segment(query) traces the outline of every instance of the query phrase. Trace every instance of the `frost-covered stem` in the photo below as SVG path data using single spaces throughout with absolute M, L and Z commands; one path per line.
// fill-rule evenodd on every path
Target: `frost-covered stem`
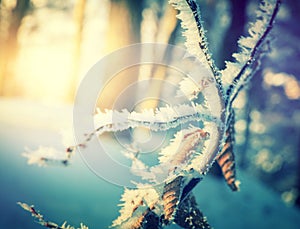
M 227 94 L 229 99 L 226 100 L 226 106 L 228 102 L 229 107 L 230 107 L 238 94 L 243 88 L 245 84 L 244 83 L 249 79 L 246 77 L 242 80 L 245 82 L 241 82 L 242 76 L 244 75 L 248 68 L 249 68 L 255 64 L 257 58 L 259 54 L 259 49 L 260 47 L 263 43 L 270 32 L 273 26 L 275 19 L 276 16 L 279 10 L 279 7 L 281 3 L 281 0 L 277 0 L 272 14 L 269 21 L 266 29 L 252 50 L 248 60 L 244 66 L 241 69 L 237 75 L 233 80 L 233 84 L 230 85 L 226 93 Z M 254 74 L 256 67 L 254 66 L 250 74 Z M 238 83 L 239 85 L 237 88 L 235 87 Z
M 25 210 L 31 213 L 33 218 L 35 218 L 39 224 L 47 228 L 58 229 L 75 229 L 75 227 L 68 225 L 65 221 L 60 227 L 59 225 L 55 223 L 50 221 L 46 221 L 43 216 L 43 215 L 40 214 L 38 210 L 35 209 L 33 205 L 29 205 L 25 203 L 18 202 L 17 204 L 19 205 Z M 81 227 L 76 229 L 87 229 L 89 228 L 81 223 L 80 226 Z
M 215 76 L 216 75 L 218 71 L 216 66 L 215 65 L 210 53 L 207 51 L 209 50 L 208 45 L 202 23 L 201 19 L 200 10 L 198 4 L 193 0 L 186 0 L 186 1 L 190 8 L 193 14 L 198 30 L 200 39 L 199 46 L 201 50 L 202 50 L 211 69 Z
M 200 48 L 203 52 L 206 58 L 206 60 L 210 67 L 216 79 L 216 81 L 222 93 L 223 90 L 222 87 L 222 84 L 218 68 L 216 66 L 210 52 L 209 51 L 208 45 L 203 27 L 201 20 L 201 18 L 199 6 L 194 0 L 186 0 L 192 12 L 197 25 L 198 30 L 200 39 L 199 46 Z
M 202 163 L 201 161 L 201 165 L 199 169 L 199 173 L 205 175 L 209 170 L 215 161 L 216 158 L 219 152 L 219 149 L 221 146 L 224 133 L 224 129 L 220 128 L 215 126 L 214 128 L 213 126 L 214 135 L 215 135 L 213 140 L 213 137 L 211 137 L 211 145 L 209 146 L 208 153 L 204 159 L 205 159 Z
M 85 147 L 88 142 L 94 137 L 102 134 L 106 132 L 111 132 L 122 131 L 130 128 L 143 127 L 148 128 L 153 131 L 165 131 L 169 129 L 175 128 L 180 125 L 187 123 L 191 121 L 197 121 L 204 120 L 208 122 L 212 122 L 219 126 L 223 125 L 222 124 L 221 120 L 218 118 L 207 114 L 203 114 L 197 111 L 196 112 L 180 116 L 174 117 L 167 121 L 155 121 L 137 120 L 129 118 L 127 120 L 120 122 L 113 122 L 100 126 L 96 129 L 90 133 L 86 135 L 84 141 L 76 145 L 68 147 L 66 152 L 72 152 L 78 148 Z

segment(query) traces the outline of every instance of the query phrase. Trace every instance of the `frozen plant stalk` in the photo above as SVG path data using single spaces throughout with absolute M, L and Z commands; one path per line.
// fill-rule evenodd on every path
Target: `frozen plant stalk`
M 177 94 L 185 94 L 190 100 L 192 105 L 179 104 L 173 107 L 168 106 L 140 112 L 130 112 L 126 110 L 118 111 L 108 110 L 104 112 L 99 111 L 95 116 L 95 121 L 98 127 L 80 144 L 68 147 L 66 151 L 66 159 L 58 160 L 44 156 L 39 159 L 36 154 L 26 154 L 30 162 L 36 162 L 40 164 L 56 161 L 67 165 L 73 153 L 77 148 L 88 147 L 89 142 L 94 136 L 98 136 L 106 132 L 114 132 L 139 127 L 146 127 L 153 131 L 166 131 L 192 121 L 200 121 L 204 127 L 189 126 L 176 133 L 170 144 L 159 152 L 159 165 L 150 168 L 138 158 L 139 149 L 124 153 L 132 162 L 131 172 L 147 181 L 148 188 L 145 188 L 145 184 L 136 184 L 136 189 L 125 189 L 121 199 L 120 217 L 113 221 L 112 227 L 125 228 L 161 228 L 174 222 L 184 228 L 210 228 L 209 224 L 197 206 L 192 190 L 208 171 L 215 160 L 221 168 L 225 179 L 229 187 L 234 191 L 239 190 L 239 183 L 236 179 L 236 174 L 233 150 L 235 117 L 232 104 L 238 94 L 247 84 L 257 69 L 260 55 L 273 25 L 280 4 L 280 0 L 270 0 L 262 1 L 256 13 L 256 21 L 250 25 L 248 35 L 238 40 L 239 52 L 234 54 L 235 62 L 226 62 L 226 69 L 220 70 L 216 67 L 209 49 L 201 19 L 200 8 L 195 0 L 169 0 L 170 4 L 179 11 L 178 17 L 181 21 L 181 25 L 184 30 L 183 34 L 186 38 L 186 47 L 189 53 L 197 58 L 205 68 L 205 77 L 199 78 L 196 82 L 186 76 L 179 84 L 181 89 Z M 31 213 L 43 226 L 51 228 L 71 228 L 64 225 L 60 227 L 53 223 L 48 222 L 31 206 L 19 203 L 23 208 Z M 204 99 L 203 104 L 198 104 L 195 99 L 201 95 Z M 118 117 L 117 122 L 111 117 Z

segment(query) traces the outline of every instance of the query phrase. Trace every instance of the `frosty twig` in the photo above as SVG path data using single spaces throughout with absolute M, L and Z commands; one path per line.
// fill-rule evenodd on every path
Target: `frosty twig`
M 43 215 L 37 210 L 35 209 L 33 205 L 29 205 L 25 203 L 18 202 L 17 204 L 19 205 L 25 210 L 31 213 L 33 218 L 35 218 L 39 224 L 47 228 L 58 229 L 88 229 L 88 227 L 84 225 L 81 222 L 80 227 L 76 228 L 72 226 L 69 225 L 65 222 L 60 226 L 57 224 L 53 222 L 45 220 Z

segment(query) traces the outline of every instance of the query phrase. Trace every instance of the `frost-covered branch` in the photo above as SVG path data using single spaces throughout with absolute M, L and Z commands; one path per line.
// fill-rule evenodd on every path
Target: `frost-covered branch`
M 209 52 L 208 44 L 204 29 L 202 23 L 200 10 L 198 4 L 193 0 L 169 0 L 169 3 L 173 5 L 175 9 L 179 10 L 180 13 L 176 17 L 181 20 L 181 26 L 184 30 L 183 34 L 186 38 L 185 45 L 189 53 L 197 57 L 201 63 L 203 63 L 206 68 L 211 70 L 216 80 L 221 93 L 222 91 L 222 84 L 221 79 L 219 76 L 218 69 L 215 64 L 210 51 Z
M 214 116 L 202 105 L 191 103 L 191 105 L 184 104 L 172 107 L 167 106 L 159 108 L 155 110 L 151 109 L 140 112 L 130 112 L 125 109 L 120 112 L 118 111 L 106 110 L 106 112 L 101 112 L 100 109 L 94 117 L 94 122 L 97 127 L 93 132 L 87 133 L 84 140 L 78 144 L 67 147 L 64 153 L 51 147 L 40 147 L 36 150 L 31 150 L 27 149 L 22 155 L 27 158 L 29 164 L 36 164 L 40 166 L 53 165 L 69 165 L 71 159 L 76 149 L 86 147 L 91 139 L 106 132 L 111 132 L 122 131 L 131 128 L 142 127 L 146 127 L 154 131 L 165 131 L 169 129 L 175 128 L 180 125 L 193 121 L 211 122 L 215 123 L 222 128 L 223 124 L 219 118 Z
M 160 198 L 158 193 L 155 189 L 151 188 L 146 189 L 125 189 L 123 194 L 121 198 L 121 204 L 120 215 L 117 219 L 112 222 L 112 227 L 125 228 L 131 228 L 133 225 L 138 223 L 140 218 L 144 215 L 148 208 L 153 210 L 156 205 L 156 212 L 161 211 L 161 208 L 156 204 Z
M 37 210 L 35 209 L 33 205 L 29 205 L 25 203 L 18 202 L 17 204 L 19 205 L 25 210 L 31 213 L 32 217 L 36 219 L 39 224 L 47 228 L 58 229 L 88 229 L 88 227 L 84 225 L 81 222 L 80 227 L 76 228 L 67 224 L 67 222 L 65 222 L 60 226 L 57 224 L 53 222 L 45 220 L 43 215 Z
M 196 22 L 200 40 L 199 42 L 199 46 L 200 48 L 203 52 L 206 58 L 206 60 L 210 67 L 215 77 L 219 87 L 220 87 L 220 90 L 222 90 L 222 82 L 220 77 L 219 76 L 219 71 L 213 60 L 212 55 L 209 49 L 207 39 L 205 33 L 206 33 L 204 29 L 202 20 L 201 19 L 201 14 L 199 5 L 193 0 L 186 0 L 186 1 L 190 8 L 193 14 L 195 22 Z
M 118 111 L 107 110 L 104 112 L 98 111 L 94 118 L 95 126 L 99 126 L 98 127 L 95 132 L 99 135 L 105 132 L 113 132 L 125 130 L 129 128 L 142 127 L 146 127 L 154 131 L 164 131 L 170 129 L 175 128 L 179 125 L 193 121 L 201 121 L 214 122 L 221 126 L 221 121 L 216 117 L 211 114 L 204 106 L 198 104 L 192 103 L 189 105 L 184 104 L 171 107 L 170 106 L 162 107 L 158 108 L 154 110 L 152 109 L 144 110 L 141 112 L 130 112 L 125 109 L 120 112 Z
M 145 127 L 153 131 L 164 131 L 178 127 L 178 126 L 192 121 L 203 122 L 210 122 L 214 123 L 221 128 L 223 124 L 219 117 L 212 114 L 208 109 L 201 105 L 195 103 L 191 103 L 191 105 L 184 104 L 172 107 L 168 106 L 158 108 L 154 110 L 152 109 L 144 110 L 141 112 L 130 112 L 124 108 L 122 111 L 110 110 L 106 110 L 105 112 L 101 112 L 98 108 L 97 113 L 94 117 L 94 122 L 97 127 L 93 132 L 86 134 L 85 140 L 79 144 L 69 147 L 66 151 L 72 151 L 76 149 L 76 148 L 85 147 L 86 145 L 93 137 L 98 136 L 106 132 L 113 132 L 122 131 L 131 128 L 141 127 Z
M 248 37 L 241 37 L 238 42 L 239 47 L 241 52 L 232 54 L 236 61 L 234 62 L 226 62 L 226 68 L 222 72 L 222 79 L 227 83 L 228 87 L 226 92 L 227 98 L 226 102 L 230 107 L 234 100 L 241 89 L 243 88 L 253 75 L 257 69 L 259 56 L 262 51 L 262 46 L 267 37 L 271 30 L 275 20 L 275 18 L 279 10 L 280 0 L 272 0 L 268 1 L 262 1 L 259 8 L 256 12 L 256 21 L 250 25 L 250 27 L 248 31 L 249 35 Z
M 183 34 L 186 38 L 185 46 L 186 46 L 188 50 L 191 54 L 196 56 L 202 63 L 204 63 L 207 68 L 212 70 L 214 74 L 217 70 L 215 66 L 208 47 L 208 43 L 206 37 L 205 32 L 202 25 L 200 10 L 197 4 L 192 0 L 169 0 L 169 3 L 173 5 L 173 7 L 179 11 L 179 13 L 177 16 L 181 21 L 181 26 L 184 30 Z

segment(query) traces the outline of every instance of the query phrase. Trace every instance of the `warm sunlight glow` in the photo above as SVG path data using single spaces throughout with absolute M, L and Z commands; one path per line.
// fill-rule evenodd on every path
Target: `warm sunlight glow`
M 105 1 L 100 4 L 99 2 L 91 1 L 84 7 L 86 16 L 82 19 L 84 24 L 83 30 L 78 30 L 78 18 L 74 17 L 75 11 L 74 6 L 57 2 L 53 2 L 54 5 L 49 6 L 49 2 L 42 0 L 35 0 L 30 3 L 35 7 L 33 11 L 26 14 L 20 23 L 20 27 L 18 28 L 17 39 L 15 43 L 10 42 L 7 48 L 6 53 L 2 53 L 0 64 L 5 67 L 0 72 L 0 85 L 3 90 L 1 94 L 8 96 L 17 96 L 37 101 L 58 102 L 72 102 L 75 94 L 76 88 L 80 80 L 90 67 L 104 55 L 105 41 L 105 33 L 109 8 L 109 4 Z M 6 16 L 10 9 L 15 7 L 16 1 L 9 1 L 4 1 L 5 9 L 2 13 L 4 20 L 0 24 L 1 31 L 6 30 L 11 26 L 8 22 L 10 17 Z M 7 31 L 7 34 L 1 33 L 2 39 L 10 35 Z M 11 52 L 10 59 L 6 57 Z
M 290 99 L 293 100 L 299 99 L 300 97 L 300 85 L 295 76 L 282 72 L 278 73 L 274 73 L 270 70 L 266 70 L 264 76 L 264 83 L 268 86 L 280 87 L 280 86 L 284 88 L 285 95 Z

